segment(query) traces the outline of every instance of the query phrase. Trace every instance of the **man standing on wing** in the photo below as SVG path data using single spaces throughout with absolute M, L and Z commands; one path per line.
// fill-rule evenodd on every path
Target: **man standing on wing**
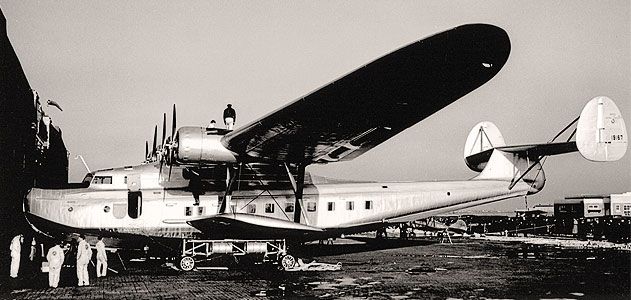
M 236 111 L 233 109 L 231 104 L 227 104 L 227 108 L 225 109 L 223 113 L 224 121 L 227 130 L 233 130 L 234 125 L 236 121 Z

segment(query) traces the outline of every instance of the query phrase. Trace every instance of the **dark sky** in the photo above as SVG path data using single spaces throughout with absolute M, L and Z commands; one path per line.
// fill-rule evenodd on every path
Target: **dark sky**
M 71 155 L 70 178 L 79 181 L 86 172 L 81 162 L 71 158 L 80 153 L 92 169 L 96 169 L 141 163 L 144 155 L 144 142 L 151 139 L 154 125 L 161 123 L 163 112 L 170 112 L 172 103 L 177 103 L 179 125 L 207 125 L 212 118 L 219 121 L 225 104 L 232 103 L 238 114 L 238 127 L 288 103 L 378 57 L 421 38 L 466 23 L 490 23 L 504 28 L 512 40 L 512 53 L 502 71 L 490 82 L 434 115 L 353 161 L 309 168 L 313 173 L 339 178 L 396 181 L 467 179 L 476 175 L 464 165 L 463 148 L 469 130 L 481 120 L 492 121 L 498 126 L 508 144 L 546 142 L 579 114 L 584 104 L 594 96 L 605 95 L 615 100 L 631 125 L 631 5 L 629 1 L 306 1 L 269 2 L 245 1 L 1 1 L 0 5 L 8 21 L 9 35 L 30 82 L 43 99 L 53 99 L 63 107 L 64 112 L 48 109 L 55 124 L 60 126 Z M 546 189 L 529 199 L 529 204 L 548 203 L 568 195 L 617 193 L 631 190 L 631 153 L 614 163 L 591 163 L 574 153 L 548 159 L 544 167 L 547 179 Z M 523 198 L 495 203 L 490 209 L 524 208 Z

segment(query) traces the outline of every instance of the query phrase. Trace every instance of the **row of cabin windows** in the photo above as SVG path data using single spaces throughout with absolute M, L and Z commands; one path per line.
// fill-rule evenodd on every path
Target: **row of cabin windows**
M 275 213 L 275 203 L 266 203 L 264 209 L 264 213 Z M 256 214 L 256 204 L 248 204 L 245 208 L 245 212 L 249 214 Z M 315 212 L 317 208 L 316 202 L 307 202 L 307 206 L 306 208 L 307 212 Z M 294 203 L 286 203 L 285 205 L 284 212 L 291 213 L 295 211 Z M 232 211 L 237 211 L 237 206 L 235 205 L 231 205 Z
M 370 210 L 373 209 L 373 202 L 370 200 L 366 200 L 365 203 L 364 209 L 366 210 Z M 354 210 L 354 201 L 346 201 L 346 210 Z M 327 210 L 330 211 L 334 211 L 335 209 L 335 202 L 328 202 L 327 205 Z
M 306 208 L 307 212 L 315 212 L 317 208 L 316 203 L 317 202 L 307 202 L 307 206 Z M 266 203 L 265 206 L 265 213 L 274 213 L 275 205 L 274 203 Z M 293 203 L 286 203 L 284 211 L 290 213 L 294 212 L 295 208 Z M 248 213 L 255 213 L 256 209 L 255 205 L 251 204 L 249 205 L 248 206 Z
M 265 213 L 274 213 L 275 209 L 275 203 L 265 203 Z M 246 206 L 246 213 L 252 214 L 256 213 L 256 204 L 250 204 Z M 316 202 L 307 202 L 307 212 L 316 212 Z M 294 212 L 294 203 L 286 203 L 285 212 L 291 213 Z M 369 200 L 364 202 L 366 203 L 364 207 L 367 211 L 373 209 L 373 201 Z M 346 201 L 346 210 L 354 210 L 354 201 Z M 335 202 L 327 202 L 327 211 L 335 211 Z M 233 210 L 236 210 L 236 207 L 233 207 Z
M 142 192 L 128 192 L 128 199 L 127 212 L 130 217 L 134 219 L 138 218 L 142 212 Z M 316 212 L 316 202 L 307 202 L 307 212 Z M 274 213 L 274 203 L 265 203 L 265 213 Z M 256 204 L 250 204 L 246 206 L 246 212 L 252 214 L 256 213 Z M 294 212 L 294 203 L 286 203 L 285 212 Z M 193 216 L 194 207 L 185 207 L 185 216 Z M 354 201 L 346 201 L 346 210 L 354 210 Z M 327 207 L 328 211 L 335 211 L 335 202 L 328 202 Z M 365 209 L 369 210 L 373 208 L 373 204 L 370 200 L 365 202 Z M 205 209 L 204 207 L 197 207 L 197 215 L 204 215 Z M 625 215 L 629 215 L 631 211 L 631 206 L 624 205 Z M 117 218 L 122 218 L 124 215 L 117 214 L 117 205 L 115 205 L 114 214 Z M 232 210 L 236 212 L 236 206 L 232 206 Z M 110 211 L 106 208 L 106 212 Z

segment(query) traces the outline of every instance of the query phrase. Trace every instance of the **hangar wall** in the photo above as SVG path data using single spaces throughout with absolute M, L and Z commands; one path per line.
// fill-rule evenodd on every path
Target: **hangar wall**
M 2 253 L 7 253 L 11 238 L 18 233 L 25 233 L 25 243 L 30 243 L 30 239 L 33 234 L 23 215 L 22 206 L 24 196 L 36 182 L 40 185 L 62 185 L 67 183 L 68 175 L 68 160 L 66 148 L 59 128 L 50 125 L 47 134 L 48 144 L 45 148 L 39 142 L 37 136 L 40 127 L 38 122 L 46 115 L 37 102 L 36 95 L 31 88 L 17 56 L 10 42 L 7 31 L 7 21 L 4 15 L 0 10 L 0 224 L 9 224 L 0 228 L 0 249 L 4 249 Z M 6 255 L 0 255 L 0 278 L 8 277 L 8 263 Z

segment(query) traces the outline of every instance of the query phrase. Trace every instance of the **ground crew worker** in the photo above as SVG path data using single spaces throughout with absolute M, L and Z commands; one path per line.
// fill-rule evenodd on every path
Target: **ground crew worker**
M 107 256 L 106 252 L 105 245 L 101 236 L 98 237 L 98 242 L 96 243 L 97 257 L 96 255 L 97 260 L 96 267 L 97 278 L 102 276 L 106 276 L 107 270 Z
M 35 237 L 33 237 L 30 244 L 30 250 L 28 258 L 29 258 L 28 265 L 30 273 L 34 274 L 38 274 L 40 270 L 39 269 L 41 265 L 41 261 L 42 260 L 37 257 L 37 243 Z M 42 256 L 43 258 L 43 253 Z
M 224 110 L 223 114 L 224 122 L 226 126 L 226 129 L 231 130 L 233 130 L 234 125 L 236 121 L 236 113 L 231 104 L 227 104 L 227 108 Z
M 215 128 L 216 126 L 216 122 L 213 118 L 213 120 L 211 120 L 209 125 L 208 128 Z
M 32 239 L 30 250 L 29 259 L 32 263 L 33 262 L 36 254 L 36 246 L 37 244 L 34 236 Z
M 48 252 L 46 257 L 49 264 L 49 286 L 55 288 L 58 286 L 59 281 L 60 277 L 60 273 L 65 257 L 63 250 L 59 243 L 56 243 L 55 246 L 51 247 Z
M 21 245 L 23 242 L 23 235 L 19 234 L 12 239 L 10 247 L 11 255 L 10 277 L 15 278 L 17 278 L 19 270 L 20 264 L 21 249 Z
M 77 256 L 77 260 L 76 264 L 78 281 L 78 286 L 88 286 L 89 284 L 88 263 L 91 261 L 92 251 L 89 244 L 85 240 L 85 236 L 81 235 L 78 239 Z

